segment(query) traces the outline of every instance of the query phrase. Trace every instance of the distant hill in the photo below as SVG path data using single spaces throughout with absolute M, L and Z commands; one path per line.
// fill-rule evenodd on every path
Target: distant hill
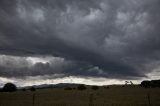
M 46 84 L 38 85 L 28 86 L 18 88 L 20 89 L 31 89 L 29 88 L 33 87 L 37 89 L 41 89 L 50 88 L 61 88 L 72 87 L 76 87 L 81 84 L 69 83 L 59 83 L 57 84 Z M 87 86 L 87 85 L 86 84 L 86 86 Z

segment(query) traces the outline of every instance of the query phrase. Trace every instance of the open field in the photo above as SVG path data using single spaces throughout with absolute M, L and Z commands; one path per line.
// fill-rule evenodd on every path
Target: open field
M 130 87 L 112 86 L 108 89 L 101 87 L 97 90 L 93 90 L 89 88 L 86 90 L 81 91 L 76 89 L 70 90 L 65 90 L 61 88 L 43 89 L 37 90 L 33 92 L 31 91 L 19 91 L 11 93 L 0 93 L 0 106 L 160 106 L 160 88 L 141 88 L 136 86 Z

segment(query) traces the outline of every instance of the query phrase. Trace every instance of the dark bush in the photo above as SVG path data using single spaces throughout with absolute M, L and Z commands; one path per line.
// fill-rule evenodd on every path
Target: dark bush
M 13 83 L 6 83 L 3 88 L 2 91 L 5 92 L 13 92 L 17 90 L 16 84 L 15 86 Z
M 81 85 L 78 85 L 77 89 L 78 87 L 78 90 L 86 90 L 87 89 L 85 85 L 83 84 L 79 84 Z
M 33 86 L 32 88 L 31 86 L 30 91 L 36 91 L 36 90 Z
M 77 88 L 72 88 L 74 90 Z
M 109 89 L 109 86 L 105 86 L 102 88 L 106 89 Z
M 153 80 L 149 81 L 145 80 L 146 81 L 142 81 L 140 85 L 141 87 L 148 88 L 153 87 L 151 88 L 160 87 L 160 80 Z
M 109 89 L 111 87 L 107 86 L 106 89 Z
M 142 87 L 146 88 L 150 88 L 151 86 L 151 81 L 142 81 L 140 85 Z
M 26 91 L 25 87 L 24 89 L 23 87 L 22 91 Z
M 0 87 L 0 92 L 2 92 L 3 91 Z
M 92 86 L 91 88 L 94 90 L 98 90 L 100 88 L 97 86 Z
M 72 88 L 70 87 L 66 87 L 68 88 L 64 88 L 64 90 L 72 90 Z

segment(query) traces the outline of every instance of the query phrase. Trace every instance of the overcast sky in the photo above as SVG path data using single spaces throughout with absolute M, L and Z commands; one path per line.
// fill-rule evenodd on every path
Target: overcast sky
M 160 0 L 0 0 L 0 85 L 9 81 L 14 82 L 20 86 L 23 81 L 23 85 L 42 84 L 38 82 L 49 83 L 72 82 L 77 83 L 100 84 L 100 85 L 105 84 L 120 83 L 126 80 L 131 80 L 140 81 L 143 79 L 159 79 L 160 71 L 160 4 Z

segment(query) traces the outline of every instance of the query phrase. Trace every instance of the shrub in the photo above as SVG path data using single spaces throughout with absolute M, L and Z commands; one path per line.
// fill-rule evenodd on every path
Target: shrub
M 16 84 L 15 86 L 13 83 L 6 83 L 3 88 L 2 91 L 7 92 L 13 92 L 17 90 Z
M 91 88 L 94 90 L 98 90 L 100 88 L 97 86 L 92 86 Z
M 72 88 L 70 87 L 66 87 L 68 88 L 64 88 L 64 90 L 72 90 Z
M 104 89 L 109 89 L 111 87 L 107 86 L 103 86 Z
M 85 85 L 84 84 L 80 84 L 78 87 L 78 90 L 83 90 L 87 89 Z
M 0 87 L 0 92 L 2 92 L 3 91 Z
M 36 90 L 33 86 L 32 88 L 31 86 L 30 91 L 36 91 Z
M 107 86 L 106 89 L 109 89 L 111 87 Z
M 24 89 L 23 87 L 22 91 L 26 91 L 25 87 Z
M 150 88 L 151 86 L 151 81 L 142 81 L 140 85 L 141 87 Z
M 72 88 L 74 90 L 77 88 Z

